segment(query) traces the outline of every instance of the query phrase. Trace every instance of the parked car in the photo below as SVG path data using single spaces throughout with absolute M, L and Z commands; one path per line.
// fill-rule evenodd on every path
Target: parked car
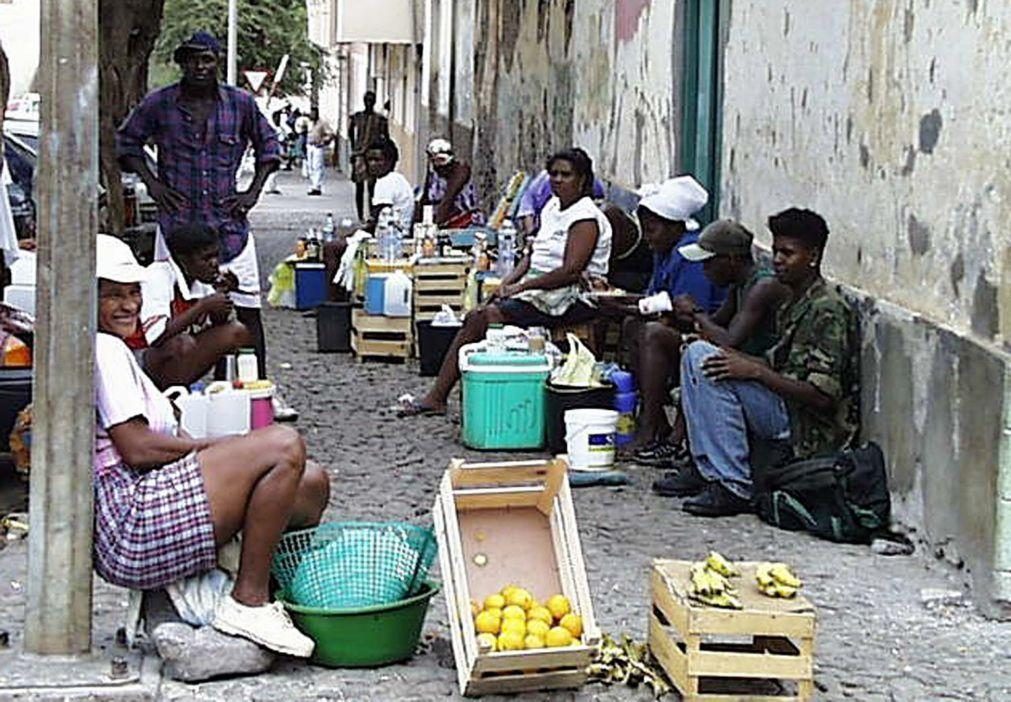
M 34 238 L 36 229 L 36 207 L 33 195 L 34 189 L 35 168 L 37 159 L 35 150 L 18 137 L 9 133 L 5 128 L 3 136 L 5 162 L 12 181 L 7 187 L 8 195 L 18 239 Z

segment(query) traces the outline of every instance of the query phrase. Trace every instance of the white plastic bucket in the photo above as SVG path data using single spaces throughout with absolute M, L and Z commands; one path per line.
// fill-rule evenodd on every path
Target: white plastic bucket
M 566 429 L 566 438 L 567 450 L 571 468 L 584 471 L 605 470 L 614 464 L 615 454 L 616 428 L 619 416 L 618 411 L 603 409 L 572 409 L 565 412 L 564 417 Z

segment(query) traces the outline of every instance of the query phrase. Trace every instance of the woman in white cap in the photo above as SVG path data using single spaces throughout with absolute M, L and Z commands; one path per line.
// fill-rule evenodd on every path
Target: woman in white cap
M 94 568 L 108 582 L 132 589 L 156 589 L 216 567 L 218 548 L 242 532 L 241 562 L 231 595 L 222 597 L 211 625 L 227 634 L 241 636 L 273 650 L 293 656 L 309 657 L 315 643 L 298 631 L 279 602 L 270 603 L 269 583 L 272 554 L 285 529 L 317 525 L 329 497 L 329 481 L 322 468 L 306 465 L 304 442 L 296 431 L 278 424 L 243 436 L 221 440 L 193 439 L 180 430 L 172 406 L 144 372 L 123 340 L 137 328 L 142 301 L 141 284 L 147 274 L 124 241 L 100 234 L 97 247 L 98 327 L 95 344 L 95 383 L 96 427 L 93 478 L 95 502 Z
M 588 276 L 603 277 L 608 273 L 612 233 L 610 223 L 591 198 L 594 179 L 592 161 L 583 149 L 571 148 L 559 152 L 550 157 L 547 164 L 554 196 L 542 212 L 541 226 L 527 254 L 502 282 L 490 304 L 469 313 L 446 354 L 434 385 L 420 400 L 405 394 L 399 401 L 398 416 L 445 414 L 448 395 L 459 378 L 458 353 L 462 345 L 483 339 L 490 324 L 510 324 L 521 327 L 553 327 L 587 322 L 595 318 L 598 312 L 585 298 L 586 280 Z
M 471 176 L 471 166 L 455 157 L 451 143 L 443 138 L 435 138 L 429 144 L 426 151 L 429 163 L 429 167 L 422 193 L 422 205 L 434 205 L 434 223 L 440 227 L 457 228 L 483 224 L 485 220 Z M 420 218 L 420 209 L 416 213 L 416 219 Z

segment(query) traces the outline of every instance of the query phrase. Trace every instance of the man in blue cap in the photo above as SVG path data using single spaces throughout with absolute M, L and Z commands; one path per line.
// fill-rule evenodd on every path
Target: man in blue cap
M 222 46 L 209 32 L 197 31 L 174 51 L 173 58 L 182 70 L 181 82 L 150 92 L 117 131 L 117 148 L 122 168 L 138 173 L 158 206 L 159 224 L 155 255 L 158 260 L 168 260 L 167 237 L 181 226 L 201 223 L 219 231 L 222 268 L 234 274 L 238 281 L 237 289 L 231 293 L 238 319 L 251 331 L 256 346 L 261 378 L 265 373 L 265 345 L 260 309 L 262 304 L 255 244 L 246 215 L 258 200 L 268 176 L 280 166 L 280 149 L 275 132 L 248 92 L 217 81 Z M 249 144 L 255 152 L 255 177 L 244 192 L 236 189 L 236 171 Z M 143 146 L 152 142 L 157 148 L 157 174 L 153 173 L 145 160 Z M 280 418 L 291 418 L 290 411 L 281 408 Z

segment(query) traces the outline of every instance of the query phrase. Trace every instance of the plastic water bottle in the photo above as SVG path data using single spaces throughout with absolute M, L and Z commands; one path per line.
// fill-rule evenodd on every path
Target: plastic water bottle
M 404 234 L 401 229 L 402 223 L 401 213 L 398 208 L 394 207 L 390 209 L 390 232 L 391 260 L 399 260 L 403 255 L 403 242 Z
M 385 207 L 380 210 L 377 218 L 376 235 L 380 257 L 387 261 L 391 261 L 395 258 L 393 254 L 391 211 L 389 207 Z
M 332 213 L 327 213 L 322 229 L 323 237 L 324 241 L 328 243 L 334 240 L 335 226 L 334 219 Z
M 515 264 L 515 253 L 516 231 L 511 221 L 506 219 L 503 224 L 498 233 L 498 257 L 496 263 L 496 272 L 499 278 L 503 279 L 513 271 Z

